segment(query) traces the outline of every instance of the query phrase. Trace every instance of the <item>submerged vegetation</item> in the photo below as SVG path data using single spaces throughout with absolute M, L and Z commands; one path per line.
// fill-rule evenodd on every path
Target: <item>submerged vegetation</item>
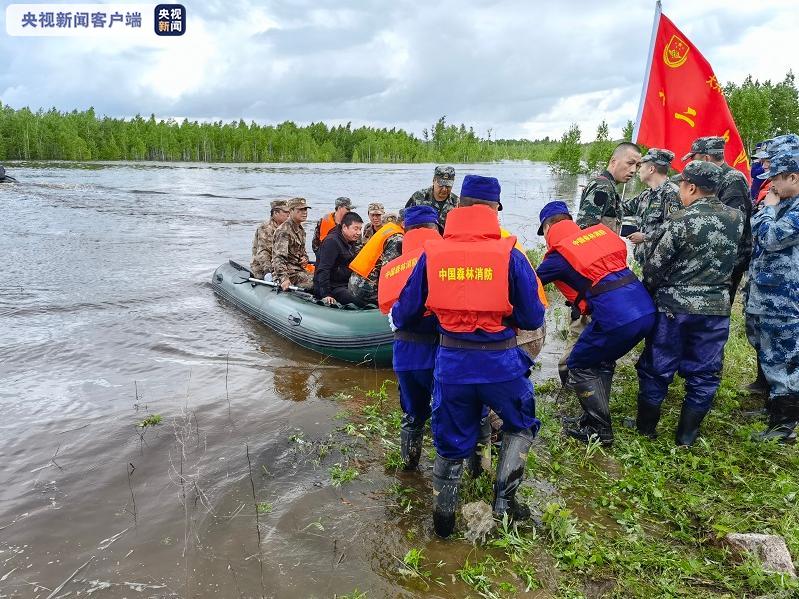
M 484 545 L 474 548 L 463 538 L 449 540 L 448 558 L 441 562 L 427 561 L 428 548 L 438 546 L 430 530 L 430 497 L 397 471 L 396 449 L 399 437 L 399 409 L 388 397 L 390 380 L 364 398 L 357 412 L 350 410 L 342 432 L 365 441 L 387 471 L 401 478 L 387 490 L 386 497 L 413 529 L 407 531 L 408 544 L 397 581 L 411 590 L 423 583 L 459 594 L 465 584 L 473 597 L 514 597 L 541 588 L 557 597 L 688 597 L 797 596 L 798 580 L 764 571 L 756 558 L 735 553 L 722 540 L 728 532 L 755 532 L 781 535 L 794 556 L 799 555 L 799 454 L 795 447 L 756 443 L 749 437 L 764 424 L 746 412 L 762 403 L 740 390 L 754 376 L 754 354 L 746 341 L 740 314 L 734 314 L 730 340 L 726 349 L 724 377 L 713 410 L 703 425 L 701 438 L 693 448 L 676 448 L 673 437 L 682 397 L 682 382 L 674 383 L 666 401 L 657 440 L 644 439 L 624 422 L 635 417 L 637 386 L 633 355 L 619 365 L 614 383 L 612 406 L 616 438 L 614 446 L 582 445 L 561 435 L 559 418 L 566 404 L 576 412 L 576 401 L 568 398 L 552 380 L 536 385 L 538 414 L 544 426 L 529 455 L 527 480 L 519 493 L 532 506 L 537 525 L 500 523 Z M 492 474 L 482 474 L 477 480 L 464 479 L 461 491 L 462 503 L 478 500 L 492 501 Z M 429 470 L 411 477 L 429 478 Z

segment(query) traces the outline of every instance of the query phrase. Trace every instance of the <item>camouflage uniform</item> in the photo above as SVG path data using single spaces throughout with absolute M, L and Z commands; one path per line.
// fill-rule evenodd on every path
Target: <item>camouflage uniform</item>
M 252 253 L 251 270 L 255 278 L 261 279 L 266 274 L 272 272 L 272 249 L 274 234 L 279 225 L 272 217 L 259 226 L 255 234 L 252 247 Z M 287 200 L 276 200 L 271 203 L 271 209 L 281 208 L 286 210 Z
M 281 283 L 287 276 L 291 284 L 306 289 L 313 289 L 313 275 L 304 269 L 303 259 L 308 260 L 308 254 L 305 246 L 306 234 L 302 224 L 296 224 L 290 219 L 280 225 L 275 232 L 273 243 L 272 272 L 274 282 Z
M 606 170 L 599 175 L 590 179 L 582 193 L 576 221 L 581 228 L 585 228 L 599 224 L 604 224 L 619 234 L 621 229 L 623 215 L 621 197 L 617 191 L 615 181 L 611 174 Z
M 740 211 L 727 207 L 715 196 L 708 196 L 696 200 L 665 223 L 643 267 L 644 277 L 652 292 L 658 309 L 656 324 L 636 365 L 639 378 L 638 431 L 652 435 L 660 415 L 660 407 L 676 372 L 685 379 L 685 395 L 676 437 L 678 445 L 691 445 L 697 437 L 700 424 L 711 407 L 720 379 L 724 346 L 729 335 L 730 281 L 743 228 L 743 217 Z M 709 162 L 692 161 L 683 170 L 682 179 L 706 189 L 717 189 L 722 177 L 721 168 Z
M 322 241 L 321 236 L 321 228 L 322 222 L 328 215 L 326 215 L 319 219 L 316 224 L 312 241 L 312 249 L 314 253 L 318 253 Z M 352 210 L 356 207 L 353 206 L 350 198 L 344 197 L 340 197 L 335 200 L 335 206 L 334 211 L 342 206 L 346 206 L 348 210 Z
M 791 395 L 799 401 L 799 196 L 781 200 L 777 206 L 765 206 L 752 217 L 753 251 L 749 274 L 746 314 L 750 341 L 757 351 L 773 398 Z M 764 174 L 772 176 L 782 172 L 799 172 L 799 144 L 778 154 L 771 160 L 771 170 Z
M 351 293 L 364 304 L 377 304 L 377 289 L 380 270 L 384 264 L 400 256 L 402 252 L 402 248 L 403 234 L 394 234 L 385 241 L 381 255 L 375 264 L 375 266 L 366 278 L 362 277 L 358 273 L 353 273 L 350 277 L 348 286 Z
M 419 190 L 412 195 L 406 203 L 405 208 L 424 205 L 430 206 L 436 210 L 438 214 L 438 222 L 439 232 L 443 234 L 447 216 L 450 211 L 458 206 L 458 196 L 451 192 L 445 200 L 439 202 L 434 196 L 432 185 L 426 189 Z M 455 174 L 454 168 L 450 166 L 437 166 L 434 171 L 434 177 L 439 184 L 450 188 L 453 186 Z
M 676 212 L 683 209 L 679 194 L 679 187 L 667 178 L 656 189 L 649 188 L 622 204 L 624 214 L 635 215 L 638 221 L 638 228 L 645 237 L 644 241 L 634 246 L 633 253 L 636 260 L 639 264 L 643 265 L 650 248 L 652 239 L 658 239 L 662 225 Z M 647 154 L 642 158 L 641 163 L 652 162 L 658 165 L 668 167 L 675 156 L 671 151 L 654 148 L 650 148 Z

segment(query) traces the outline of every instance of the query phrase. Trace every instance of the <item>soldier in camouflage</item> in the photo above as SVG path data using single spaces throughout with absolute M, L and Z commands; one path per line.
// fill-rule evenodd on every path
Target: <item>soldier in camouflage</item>
M 383 265 L 400 256 L 402 252 L 402 247 L 403 235 L 399 233 L 392 235 L 385 240 L 382 252 L 370 274 L 365 278 L 357 273 L 353 272 L 350 277 L 348 287 L 350 291 L 359 301 L 361 305 L 377 305 L 377 289 L 380 271 Z
M 636 215 L 639 230 L 626 237 L 634 244 L 633 251 L 634 258 L 642 267 L 651 246 L 651 241 L 659 236 L 660 229 L 668 218 L 678 211 L 683 209 L 680 199 L 678 186 L 668 179 L 668 169 L 674 157 L 673 152 L 664 149 L 650 148 L 647 154 L 642 158 L 638 173 L 640 179 L 648 188 L 638 195 L 621 204 L 624 215 Z
M 334 211 L 322 217 L 316 224 L 311 245 L 314 253 L 318 253 L 320 246 L 326 235 L 334 226 L 339 224 L 344 215 L 355 208 L 352 203 L 351 199 L 343 196 L 336 198 L 334 205 Z M 322 234 L 323 222 L 328 221 L 329 226 L 327 227 L 324 235 Z
M 284 291 L 291 285 L 310 291 L 313 287 L 313 275 L 305 269 L 309 262 L 305 244 L 307 236 L 302 224 L 307 220 L 308 207 L 305 198 L 293 198 L 286 203 L 290 213 L 288 219 L 276 229 L 272 249 L 272 280 L 279 284 Z
M 770 400 L 767 405 L 769 419 L 766 431 L 759 436 L 761 440 L 777 439 L 783 442 L 795 442 L 799 412 L 799 137 L 793 135 L 770 147 L 772 154 L 768 171 L 759 176 L 771 179 L 774 194 L 769 194 L 762 202 L 764 206 L 752 217 L 753 252 L 749 275 L 746 312 L 749 337 L 758 354 L 770 391 Z
M 683 157 L 683 161 L 688 160 L 701 160 L 711 162 L 722 169 L 722 179 L 716 194 L 720 201 L 727 206 L 740 210 L 744 217 L 744 229 L 737 252 L 737 258 L 731 281 L 731 300 L 733 302 L 743 274 L 747 271 L 752 252 L 752 240 L 750 219 L 752 214 L 752 206 L 748 181 L 743 173 L 726 163 L 724 158 L 725 138 L 717 136 L 700 137 L 694 141 L 688 154 Z
M 432 186 L 415 192 L 406 203 L 405 208 L 421 205 L 431 206 L 438 212 L 439 232 L 443 234 L 447 216 L 450 211 L 458 206 L 458 196 L 451 191 L 455 177 L 455 169 L 450 166 L 437 166 L 434 170 Z
M 618 234 L 621 230 L 623 215 L 622 200 L 616 188 L 617 184 L 629 182 L 635 174 L 641 159 L 640 149 L 637 145 L 627 142 L 623 142 L 614 149 L 606 170 L 589 180 L 581 195 L 580 203 L 576 221 L 582 229 L 602 223 Z
M 369 221 L 363 228 L 361 240 L 361 246 L 367 242 L 374 234 L 384 224 L 382 218 L 385 213 L 385 209 L 383 203 L 370 203 L 368 206 L 368 215 Z
M 714 194 L 722 179 L 722 170 L 711 162 L 692 161 L 683 170 L 679 189 L 684 210 L 676 213 L 663 226 L 643 267 L 644 275 L 658 309 L 656 324 L 636 365 L 639 381 L 637 429 L 642 434 L 653 438 L 660 415 L 660 407 L 676 372 L 685 379 L 685 395 L 676 435 L 677 445 L 692 445 L 697 438 L 700 424 L 711 407 L 720 382 L 724 346 L 729 335 L 730 282 L 743 229 L 743 216 L 740 211 L 725 206 Z
M 287 200 L 275 200 L 271 202 L 271 211 L 270 220 L 264 222 L 258 227 L 253 241 L 252 250 L 251 272 L 255 278 L 261 279 L 272 271 L 272 250 L 274 235 L 277 228 L 288 218 L 289 212 L 287 205 Z

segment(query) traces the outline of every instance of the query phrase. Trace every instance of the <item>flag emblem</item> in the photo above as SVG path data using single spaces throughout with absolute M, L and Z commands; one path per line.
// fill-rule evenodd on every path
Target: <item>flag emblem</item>
M 690 48 L 690 47 L 683 39 L 676 35 L 672 35 L 670 40 L 664 49 L 663 55 L 663 59 L 666 65 L 672 68 L 677 68 L 681 66 L 686 62 Z

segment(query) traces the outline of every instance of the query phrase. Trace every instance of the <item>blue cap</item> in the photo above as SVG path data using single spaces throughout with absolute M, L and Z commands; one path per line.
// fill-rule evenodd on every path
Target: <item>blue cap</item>
M 438 225 L 438 213 L 433 207 L 425 205 L 419 205 L 404 209 L 402 218 L 403 220 L 403 224 L 406 229 L 415 226 L 425 224 L 433 224 Z
M 501 186 L 496 178 L 476 175 L 466 175 L 463 180 L 461 191 L 461 196 L 492 202 L 498 202 L 500 211 L 502 208 L 500 201 Z
M 795 173 L 799 172 L 799 147 L 787 147 L 771 158 L 769 170 L 758 176 L 759 179 L 773 178 L 779 174 L 786 173 Z
M 565 202 L 561 201 L 553 201 L 546 204 L 540 211 L 539 216 L 540 225 L 537 234 L 539 235 L 543 235 L 543 224 L 546 219 L 559 214 L 565 214 L 570 216 L 569 210 Z

